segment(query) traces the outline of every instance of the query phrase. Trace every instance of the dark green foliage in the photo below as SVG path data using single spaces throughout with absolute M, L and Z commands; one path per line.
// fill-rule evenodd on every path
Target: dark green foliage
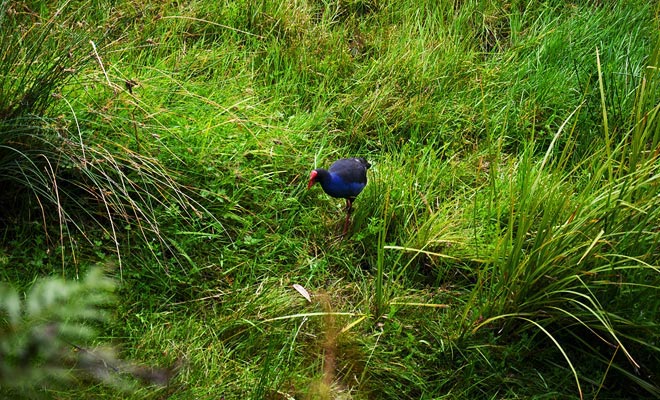
M 113 294 L 115 285 L 113 281 L 103 276 L 100 269 L 92 269 L 80 282 L 68 282 L 61 279 L 43 279 L 36 281 L 23 300 L 16 289 L 3 282 L 0 287 L 0 395 L 15 398 L 36 398 L 47 390 L 62 389 L 88 385 L 92 382 L 103 382 L 117 389 L 127 390 L 135 384 L 130 378 L 141 378 L 150 383 L 165 385 L 171 373 L 165 370 L 148 369 L 129 364 L 117 358 L 113 348 L 92 348 L 99 335 L 99 329 L 102 323 L 107 323 L 111 314 L 108 307 L 115 301 Z
M 96 270 L 88 275 L 85 281 L 76 284 L 57 279 L 41 280 L 32 287 L 24 302 L 16 290 L 5 283 L 0 289 L 0 304 L 2 312 L 1 347 L 2 351 L 0 379 L 3 388 L 36 389 L 53 380 L 71 380 L 69 369 L 77 363 L 77 358 L 84 355 L 76 351 L 75 346 L 88 346 L 97 333 L 93 326 L 98 322 L 107 319 L 107 311 L 103 309 L 108 306 L 112 298 L 113 283 L 103 276 Z

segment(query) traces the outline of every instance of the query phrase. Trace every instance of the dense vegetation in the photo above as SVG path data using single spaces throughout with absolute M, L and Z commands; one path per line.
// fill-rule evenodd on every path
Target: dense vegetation
M 25 1 L 0 1 L 0 281 L 0 393 L 3 397 L 232 399 L 353 398 L 657 398 L 660 394 L 660 121 L 660 8 L 648 1 L 580 1 L 572 2 L 312 0 L 294 1 Z M 357 154 L 370 160 L 369 185 L 356 201 L 350 236 L 341 239 L 343 203 L 306 186 L 309 170 Z

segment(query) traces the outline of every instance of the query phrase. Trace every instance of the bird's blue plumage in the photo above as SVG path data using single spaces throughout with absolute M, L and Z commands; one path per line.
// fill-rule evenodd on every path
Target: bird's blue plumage
M 340 175 L 334 174 L 330 171 L 329 179 L 322 180 L 320 183 L 324 191 L 329 195 L 336 198 L 354 198 L 363 190 L 366 185 L 366 182 L 352 182 L 344 180 Z
M 367 170 L 371 165 L 363 158 L 351 158 L 347 159 L 340 159 L 333 163 L 328 170 L 322 169 L 316 169 L 313 173 L 314 175 L 310 184 L 317 182 L 321 185 L 325 193 L 336 198 L 345 198 L 352 200 L 363 190 L 367 182 Z
M 343 230 L 342 237 L 347 233 L 350 221 L 350 216 L 352 208 L 352 204 L 358 194 L 363 190 L 367 183 L 367 171 L 370 165 L 364 158 L 349 158 L 338 160 L 332 164 L 328 170 L 320 168 L 313 170 L 310 175 L 310 179 L 308 185 L 308 189 L 312 187 L 317 182 L 321 184 L 323 191 L 334 198 L 346 198 L 346 219 Z

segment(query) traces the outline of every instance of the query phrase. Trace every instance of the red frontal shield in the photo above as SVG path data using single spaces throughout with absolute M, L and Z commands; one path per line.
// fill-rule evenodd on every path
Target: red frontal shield
M 316 182 L 316 180 L 318 173 L 316 170 L 312 170 L 314 171 L 311 171 L 308 184 L 307 189 L 310 189 Z

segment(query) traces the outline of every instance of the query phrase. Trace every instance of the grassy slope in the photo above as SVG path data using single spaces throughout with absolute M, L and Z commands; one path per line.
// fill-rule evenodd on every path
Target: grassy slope
M 654 160 L 635 171 L 620 167 L 629 164 L 628 148 L 616 149 L 629 141 L 636 89 L 657 35 L 657 11 L 639 1 L 610 5 L 535 5 L 467 2 L 459 6 L 397 2 L 263 2 L 193 2 L 120 4 L 93 18 L 112 30 L 100 49 L 108 79 L 117 84 L 134 79 L 133 93 L 114 94 L 97 64 L 84 71 L 71 95 L 87 136 L 101 132 L 132 151 L 151 154 L 176 173 L 179 182 L 198 189 L 198 198 L 215 217 L 188 217 L 173 207 L 157 210 L 170 250 L 155 240 L 150 249 L 123 232 L 122 300 L 108 337 L 122 344 L 128 356 L 157 365 L 183 360 L 180 373 L 168 390 L 143 389 L 133 397 L 212 398 L 389 398 L 550 397 L 575 396 L 578 390 L 570 368 L 576 368 L 584 395 L 620 398 L 625 375 L 606 365 L 624 352 L 601 347 L 602 365 L 589 356 L 589 333 L 574 321 L 585 321 L 612 344 L 620 339 L 607 333 L 612 319 L 621 337 L 629 335 L 648 343 L 657 342 L 657 301 L 639 306 L 636 296 L 657 297 L 657 270 L 638 268 L 627 274 L 630 265 L 657 265 L 658 229 L 645 229 L 657 216 Z M 341 203 L 304 188 L 309 169 L 358 153 L 373 162 L 369 185 L 356 203 L 352 238 L 336 240 L 342 224 Z M 625 342 L 647 380 L 659 353 L 639 359 L 634 339 Z M 93 252 L 83 250 L 84 262 L 96 261 L 90 252 L 112 261 L 113 243 L 101 237 Z M 571 367 L 537 325 L 552 333 L 572 359 Z M 595 276 L 588 287 L 606 304 L 590 304 L 580 283 Z M 310 305 L 290 287 L 297 282 L 315 295 Z M 618 279 L 649 285 L 646 289 L 610 284 Z M 629 206 L 614 217 L 611 196 Z M 607 109 L 608 125 L 604 135 L 602 101 Z M 649 394 L 636 386 L 629 396 Z M 93 387 L 96 396 L 114 396 Z

